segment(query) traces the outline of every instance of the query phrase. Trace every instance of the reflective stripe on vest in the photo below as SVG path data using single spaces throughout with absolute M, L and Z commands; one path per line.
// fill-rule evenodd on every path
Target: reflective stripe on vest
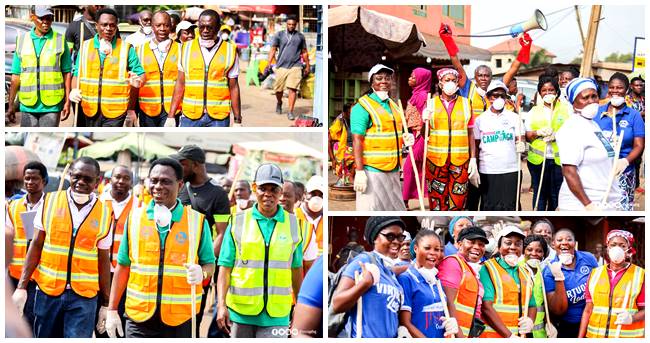
M 493 308 L 498 314 L 503 323 L 513 335 L 518 335 L 518 320 L 521 316 L 519 312 L 523 312 L 525 307 L 523 303 L 526 297 L 526 293 L 529 292 L 530 281 L 528 272 L 525 267 L 518 267 L 519 286 L 504 268 L 499 265 L 495 258 L 483 262 L 493 283 L 495 291 L 495 296 L 493 304 Z M 491 326 L 487 325 L 485 330 L 480 337 L 491 338 L 503 337 L 498 333 Z
M 557 101 L 553 112 L 551 122 L 547 121 L 545 108 L 543 105 L 535 106 L 529 111 L 529 119 L 531 122 L 531 130 L 534 132 L 540 129 L 549 127 L 556 133 L 569 116 L 568 107 L 565 102 Z M 544 142 L 542 138 L 535 138 L 529 145 L 528 161 L 535 165 L 540 165 L 546 157 L 546 142 Z M 557 143 L 554 141 L 551 143 L 554 159 L 556 165 L 561 165 Z
M 229 289 L 226 295 L 226 304 L 232 310 L 243 315 L 259 315 L 265 308 L 270 317 L 286 317 L 290 312 L 292 301 L 292 272 L 291 267 L 294 252 L 301 240 L 297 220 L 295 216 L 280 208 L 284 213 L 284 222 L 277 221 L 267 246 L 258 223 L 253 217 L 251 209 L 237 214 L 233 219 L 231 232 L 236 251 L 236 261 L 231 273 Z
M 402 140 L 401 132 L 402 128 L 401 115 L 398 115 L 400 110 L 392 100 L 388 99 L 391 112 L 389 112 L 377 102 L 367 95 L 365 95 L 358 100 L 359 105 L 368 113 L 373 125 L 366 132 L 363 145 L 363 161 L 364 165 L 373 167 L 379 170 L 389 172 L 395 169 L 399 165 L 401 152 Z
M 463 165 L 469 158 L 469 148 L 468 125 L 470 118 L 470 103 L 466 98 L 458 96 L 455 103 L 451 114 L 448 114 L 446 109 L 439 97 L 435 97 L 433 111 L 430 122 L 429 140 L 427 146 L 427 159 L 437 166 L 444 166 L 450 153 L 451 164 L 458 166 Z
M 613 293 L 610 294 L 610 279 L 608 275 L 607 265 L 600 266 L 592 271 L 590 276 L 588 285 L 593 303 L 593 309 L 589 321 L 586 336 L 590 338 L 613 338 L 618 326 L 614 324 L 616 320 L 616 313 L 622 310 L 626 310 L 632 314 L 638 312 L 637 299 L 640 294 L 644 280 L 644 269 L 632 264 L 624 273 L 614 288 Z M 620 338 L 639 338 L 644 337 L 644 321 L 639 321 L 628 325 L 621 325 Z M 631 284 L 629 299 L 627 304 L 622 304 L 625 297 L 626 288 Z
M 105 57 L 101 64 L 99 51 L 95 48 L 93 39 L 84 41 L 80 50 L 80 69 L 78 73 L 82 98 L 81 104 L 85 115 L 89 117 L 94 117 L 100 108 L 102 116 L 109 118 L 116 118 L 126 113 L 128 105 L 130 88 L 127 71 L 128 55 L 130 45 L 117 38 L 116 45 L 111 54 Z
M 545 309 L 544 304 L 545 298 L 543 293 L 542 284 L 543 280 L 542 275 L 542 266 L 540 266 L 537 272 L 534 276 L 533 291 L 533 295 L 537 306 L 536 309 L 537 311 L 533 329 L 533 338 L 546 338 L 547 334 L 545 328 L 546 319 L 545 316 Z
M 173 94 L 178 74 L 179 45 L 173 41 L 164 60 L 162 70 L 160 68 L 159 62 L 149 44 L 149 43 L 142 44 L 136 48 L 137 53 L 144 69 L 146 82 L 139 90 L 139 107 L 147 116 L 154 117 L 160 116 L 164 107 L 165 112 L 169 113 Z M 176 112 L 180 112 L 180 106 Z
M 457 294 L 454 303 L 456 310 L 456 318 L 459 326 L 465 337 L 468 337 L 474 315 L 475 309 L 477 304 L 479 288 L 479 281 L 471 268 L 463 258 L 457 255 L 452 255 L 444 258 L 451 258 L 456 259 L 462 270 L 462 274 Z
M 308 220 L 302 208 L 298 207 L 295 211 L 295 215 L 298 221 L 300 229 L 303 245 L 303 253 L 307 249 L 315 232 L 316 236 L 316 241 L 318 249 L 318 256 L 322 255 L 323 249 L 323 234 L 322 227 L 323 223 L 322 216 L 318 223 L 318 226 L 316 227 Z
M 13 249 L 13 253 L 11 261 L 8 268 L 10 276 L 15 279 L 20 279 L 20 278 L 25 260 L 27 249 L 27 240 L 20 213 L 27 211 L 25 203 L 27 197 L 19 199 L 10 202 L 8 214 L 14 228 Z
M 189 320 L 192 314 L 191 301 L 191 286 L 187 283 L 185 263 L 198 263 L 198 252 L 203 229 L 204 216 L 189 206 L 183 206 L 183 214 L 179 222 L 172 222 L 170 230 L 166 235 L 164 248 L 161 243 L 155 222 L 147 217 L 145 206 L 133 210 L 129 220 L 128 233 L 129 254 L 131 261 L 129 280 L 127 285 L 126 308 L 126 314 L 133 320 L 137 322 L 143 322 L 151 318 L 160 306 L 160 316 L 163 323 L 170 326 L 177 326 Z M 195 232 L 194 261 L 189 261 L 189 235 L 191 231 Z M 195 286 L 196 292 L 196 302 L 195 313 L 199 313 L 202 290 L 201 283 Z M 165 253 L 161 266 L 160 253 Z
M 37 103 L 38 99 L 46 106 L 54 106 L 62 102 L 65 95 L 64 81 L 61 69 L 61 58 L 64 52 L 65 42 L 65 37 L 52 30 L 52 38 L 46 40 L 38 58 L 35 50 L 34 43 L 31 37 L 31 31 L 28 31 L 19 38 L 16 44 L 16 53 L 20 58 L 21 71 L 19 76 L 20 80 L 19 99 L 22 104 L 26 106 L 33 106 Z
M 34 273 L 34 278 L 43 292 L 51 296 L 58 296 L 64 292 L 68 280 L 73 291 L 83 297 L 91 298 L 95 296 L 99 289 L 98 253 L 97 244 L 100 240 L 107 236 L 110 230 L 110 210 L 98 199 L 75 233 L 73 231 L 73 224 L 66 191 L 60 191 L 46 194 L 43 206 L 43 224 L 46 235 L 39 264 Z
M 205 110 L 212 119 L 222 120 L 230 116 L 231 106 L 231 99 L 227 75 L 233 67 L 237 53 L 236 46 L 231 41 L 220 42 L 215 54 L 206 68 L 203 55 L 197 39 L 193 39 L 182 45 L 181 64 L 185 74 L 185 88 L 182 106 L 183 114 L 194 121 L 201 118 Z
M 117 257 L 119 252 L 119 248 L 123 237 L 124 231 L 124 227 L 127 219 L 129 215 L 132 210 L 134 202 L 133 196 L 129 196 L 129 200 L 123 209 L 121 213 L 119 218 L 115 218 L 114 214 L 112 207 L 112 200 L 106 200 L 106 206 L 110 206 L 111 219 L 112 223 L 112 233 L 113 237 L 111 251 L 111 263 L 113 268 L 117 268 Z

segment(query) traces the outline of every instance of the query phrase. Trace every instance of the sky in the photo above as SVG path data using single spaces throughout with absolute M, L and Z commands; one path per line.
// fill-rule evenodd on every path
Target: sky
M 545 14 L 549 26 L 547 31 L 537 30 L 529 32 L 535 44 L 548 50 L 557 56 L 555 63 L 568 63 L 582 52 L 582 45 L 574 7 L 562 1 L 562 5 L 554 5 L 542 6 L 539 1 L 535 4 L 526 4 L 512 3 L 495 6 L 493 2 L 485 1 L 471 5 L 472 17 L 472 34 L 484 33 L 489 34 L 510 32 L 508 28 L 487 32 L 486 31 L 526 20 L 531 17 L 535 9 L 539 9 Z M 599 59 L 603 59 L 612 52 L 633 53 L 635 37 L 645 37 L 645 6 L 611 5 L 603 5 L 596 43 L 596 54 Z M 482 48 L 488 48 L 503 41 L 507 37 L 495 38 L 472 38 L 471 45 Z M 579 5 L 583 31 L 586 39 L 591 9 L 590 5 Z M 503 16 L 504 6 L 507 6 L 507 15 Z M 495 22 L 489 18 L 505 18 Z

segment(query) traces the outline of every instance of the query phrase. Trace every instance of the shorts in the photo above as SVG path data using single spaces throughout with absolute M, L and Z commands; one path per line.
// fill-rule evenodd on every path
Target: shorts
M 274 89 L 275 93 L 284 91 L 285 88 L 296 90 L 299 88 L 302 78 L 303 67 L 298 66 L 290 68 L 277 68 L 275 71 L 275 76 Z

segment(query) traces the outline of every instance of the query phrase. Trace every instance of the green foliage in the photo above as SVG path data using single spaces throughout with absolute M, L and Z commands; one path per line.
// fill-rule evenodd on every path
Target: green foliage
M 605 58 L 605 62 L 614 62 L 625 63 L 633 61 L 633 57 L 632 53 L 620 54 L 616 52 L 615 52 L 613 53 L 612 53 L 606 57 Z

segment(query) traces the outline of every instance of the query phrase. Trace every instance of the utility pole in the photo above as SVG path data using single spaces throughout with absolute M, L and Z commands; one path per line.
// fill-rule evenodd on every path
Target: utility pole
M 581 19 L 578 5 L 575 5 L 574 7 L 575 9 L 576 17 L 579 30 L 581 38 L 581 40 L 584 50 L 585 44 L 585 38 L 581 22 Z
M 592 77 L 592 65 L 594 54 L 596 40 L 602 7 L 601 5 L 593 5 L 591 10 L 591 14 L 589 22 L 587 41 L 585 43 L 585 47 L 583 57 L 583 59 L 580 70 L 580 75 L 583 77 Z

